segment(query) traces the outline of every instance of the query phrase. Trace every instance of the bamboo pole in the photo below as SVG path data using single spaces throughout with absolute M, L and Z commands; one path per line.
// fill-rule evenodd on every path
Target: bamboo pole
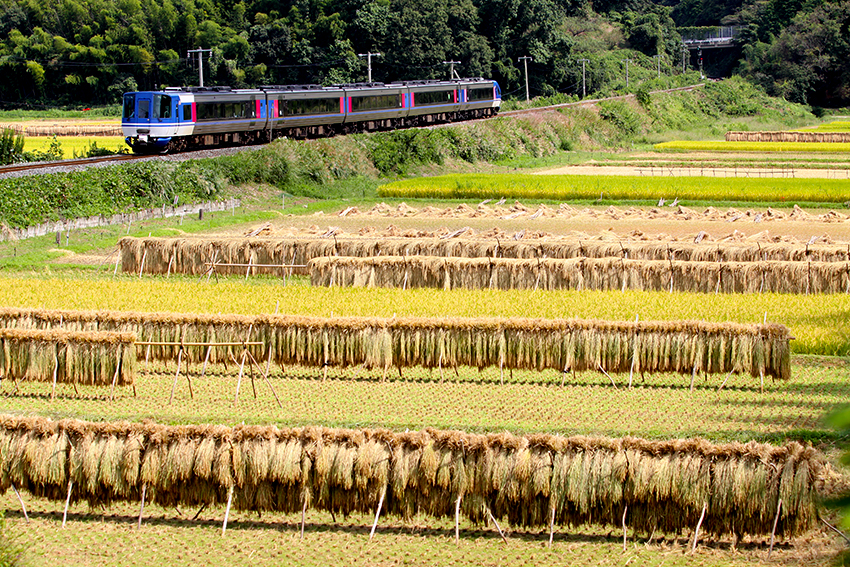
M 225 534 L 229 517 L 230 510 L 232 502 L 233 492 L 233 484 L 228 489 L 228 497 L 224 519 L 223 523 L 222 532 L 222 536 Z
M 243 375 L 244 365 L 246 358 L 247 349 L 243 349 L 236 389 L 234 401 L 234 407 L 238 402 L 238 398 L 242 379 Z M 234 363 L 237 362 L 233 358 Z
M 53 372 L 52 383 L 51 400 L 55 400 L 55 391 L 57 382 L 58 366 L 58 357 L 54 351 L 54 368 Z
M 617 390 L 617 388 L 616 384 L 611 376 L 602 368 L 601 364 L 598 364 L 598 369 L 602 372 L 608 377 L 611 382 L 613 387 Z
M 178 354 L 177 368 L 173 382 L 170 396 L 169 401 L 169 406 L 173 401 L 175 391 L 176 385 L 179 375 L 182 361 L 183 349 L 181 348 Z
M 26 507 L 24 502 L 19 492 L 13 483 L 11 486 L 21 505 L 25 520 L 28 525 L 29 519 Z
M 307 501 L 305 496 L 303 499 L 303 503 L 301 519 L 300 534 L 300 539 L 303 540 L 305 528 L 306 511 L 307 507 Z
M 211 353 L 212 346 L 207 347 L 207 354 L 206 352 L 205 358 L 202 369 L 201 377 L 202 379 L 205 375 L 205 374 Z
M 143 272 L 145 262 L 147 253 L 147 249 L 145 249 L 140 265 L 139 276 L 140 280 L 141 279 Z
M 380 513 L 384 500 L 386 493 L 386 484 L 382 490 L 374 519 L 369 538 L 370 543 L 374 536 L 376 529 Z
M 63 516 L 62 527 L 64 528 L 66 524 L 67 516 L 73 484 L 73 480 L 69 480 L 68 487 Z
M 459 524 L 460 508 L 462 497 L 462 495 L 459 495 L 456 502 L 455 511 L 455 532 L 456 546 L 459 546 Z
M 143 513 L 145 505 L 146 493 L 146 488 L 147 486 L 145 482 L 142 486 L 141 501 L 139 516 L 138 515 L 137 529 L 140 529 L 142 524 Z
M 114 392 L 118 377 L 121 366 L 121 359 L 119 355 L 117 358 L 116 369 L 112 379 L 110 395 L 110 402 L 114 401 Z M 117 354 L 121 352 L 122 346 L 117 346 L 118 353 Z
M 501 537 L 502 541 L 506 544 L 508 543 L 505 535 L 499 524 L 489 508 L 489 507 L 485 506 L 485 510 L 487 511 L 489 518 L 492 522 L 498 531 Z
M 782 501 L 781 497 L 778 501 L 778 505 L 775 517 L 771 534 L 770 545 L 768 556 L 768 561 L 770 558 L 773 550 L 775 538 L 775 535 L 782 506 Z
M 549 537 L 548 548 L 552 549 L 551 548 L 553 544 L 554 534 L 554 528 L 555 514 L 556 512 L 554 504 L 551 509 L 550 528 L 550 532 Z
M 627 504 L 624 508 L 622 519 L 623 537 L 623 551 L 625 552 L 627 549 L 627 540 L 626 517 L 628 508 Z
M 691 553 L 695 553 L 698 541 L 700 528 L 705 516 L 707 509 L 707 501 L 703 507 L 701 515 L 695 530 L 693 543 Z
M 268 378 L 268 367 L 266 373 L 262 375 L 264 379 L 270 388 L 280 408 L 282 409 L 282 404 L 271 382 Z M 258 374 L 260 371 L 259 366 L 254 356 L 249 351 L 248 354 L 251 358 L 253 364 L 257 366 Z M 269 364 L 271 357 L 271 352 L 269 358 Z

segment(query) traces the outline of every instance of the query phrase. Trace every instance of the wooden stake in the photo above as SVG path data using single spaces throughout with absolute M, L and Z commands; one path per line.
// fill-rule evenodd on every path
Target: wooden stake
M 702 512 L 695 531 L 693 544 L 691 552 L 692 554 L 695 553 L 698 541 L 700 527 L 704 519 L 707 508 L 707 501 L 703 507 Z
M 241 384 L 242 377 L 243 375 L 244 365 L 246 358 L 247 349 L 243 349 L 242 357 L 240 367 L 236 389 L 234 404 L 235 406 L 238 402 L 238 397 Z
M 505 535 L 492 513 L 488 506 L 484 506 L 487 512 L 490 519 L 498 531 L 501 538 L 506 545 L 508 543 Z
M 730 370 L 726 377 L 720 386 L 718 387 L 718 391 L 724 387 L 730 377 L 733 372 L 733 370 Z
M 143 272 L 145 262 L 147 253 L 147 249 L 145 249 L 140 265 L 139 276 L 140 280 L 141 279 Z
M 189 366 L 188 355 L 185 361 L 186 366 L 185 369 L 185 373 L 189 389 L 190 397 L 190 399 L 194 399 L 193 393 L 193 389 L 190 375 L 189 370 Z
M 121 366 L 120 357 L 119 358 L 117 366 L 116 364 L 116 369 L 113 378 L 111 386 L 110 397 L 110 401 L 114 401 L 114 392 L 117 381 L 118 374 Z M 120 349 L 123 347 L 117 347 Z
M 182 359 L 183 351 L 182 346 L 178 354 L 177 368 L 173 382 L 170 396 L 169 401 L 169 406 L 173 401 L 174 395 L 177 381 L 179 376 Z
M 73 481 L 69 481 L 67 494 L 64 511 L 63 516 L 62 527 L 64 528 L 66 524 L 68 508 L 69 506 L 71 494 L 72 493 Z
M 14 484 L 11 485 L 11 486 L 17 497 L 21 505 L 24 516 L 27 524 L 29 523 L 29 519 L 25 504 L 20 494 L 16 488 Z
M 201 378 L 204 378 L 208 363 L 211 353 L 212 346 L 208 346 L 207 352 L 205 358 L 202 370 Z
M 782 505 L 782 500 L 781 497 L 778 501 L 778 505 L 772 530 L 770 542 L 770 546 L 768 556 L 768 560 L 770 559 L 774 545 L 776 529 L 777 529 L 778 522 Z
M 207 503 L 205 502 L 192 518 L 192 521 L 195 521 L 205 509 L 207 507 Z
M 117 257 L 116 256 L 116 261 L 114 270 L 113 274 L 113 278 L 115 278 L 117 274 L 118 266 L 120 262 L 121 258 L 121 256 L 119 253 Z
M 697 369 L 696 363 L 693 368 L 693 370 L 690 385 L 690 392 L 693 392 L 694 386 L 694 382 Z
M 140 510 L 137 525 L 137 529 L 140 529 L 142 524 L 143 513 L 145 505 L 146 493 L 146 483 L 144 483 L 142 487 L 141 500 Z
M 616 384 L 611 376 L 602 368 L 601 364 L 598 364 L 598 369 L 602 372 L 608 377 L 611 382 L 613 387 L 617 390 L 617 388 Z
M 459 545 L 459 522 L 460 508 L 462 497 L 462 495 L 459 495 L 456 502 L 455 517 L 455 527 L 456 545 L 460 546 Z
M 555 515 L 556 511 L 554 505 L 551 510 L 550 527 L 550 532 L 548 546 L 551 550 L 553 544 L 554 532 L 554 525 Z
M 282 404 L 272 384 L 268 378 L 268 366 L 267 370 L 263 377 L 266 382 L 270 388 L 279 406 L 282 410 Z M 258 374 L 260 371 L 259 365 L 256 360 L 250 352 L 248 354 L 251 358 L 253 364 L 257 366 Z M 270 357 L 269 362 L 270 364 Z
M 760 391 L 763 395 L 764 385 L 764 373 L 763 369 L 760 369 Z
M 55 391 L 57 382 L 58 366 L 58 358 L 54 352 L 54 367 L 52 385 L 51 400 L 55 400 Z
M 381 493 L 374 520 L 372 528 L 370 533 L 369 540 L 371 542 L 374 536 L 376 529 L 380 513 L 384 500 L 386 493 L 386 487 L 385 485 Z
M 222 535 L 225 534 L 229 517 L 229 514 L 232 502 L 233 490 L 233 486 L 231 485 L 228 490 L 228 497 L 224 519 L 223 524 L 222 531 Z
M 301 538 L 303 541 L 305 526 L 305 521 L 307 505 L 307 501 L 305 496 L 303 504 L 301 520 L 300 533 L 300 540 Z
M 628 508 L 627 504 L 624 508 L 624 512 L 622 517 L 623 539 L 623 551 L 625 552 L 627 549 L 627 541 L 626 520 L 626 516 Z

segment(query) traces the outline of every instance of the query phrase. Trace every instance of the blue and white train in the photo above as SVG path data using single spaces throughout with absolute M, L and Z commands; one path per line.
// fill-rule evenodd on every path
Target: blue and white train
M 446 81 L 429 81 L 355 84 L 326 87 L 315 85 L 266 86 L 254 89 L 232 89 L 228 87 L 190 87 L 168 88 L 161 91 L 132 92 L 124 94 L 122 126 L 126 141 L 136 153 L 162 153 L 225 146 L 264 143 L 279 137 L 308 138 L 367 131 L 396 129 L 494 116 L 501 105 L 501 90 L 495 81 L 477 78 Z

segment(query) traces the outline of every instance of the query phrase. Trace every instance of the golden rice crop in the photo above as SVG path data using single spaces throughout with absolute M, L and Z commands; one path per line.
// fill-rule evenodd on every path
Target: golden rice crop
M 453 517 L 456 501 L 461 500 L 461 513 L 476 523 L 487 522 L 485 509 L 516 526 L 547 527 L 553 511 L 557 526 L 584 524 L 619 527 L 625 506 L 629 531 L 675 533 L 695 526 L 705 503 L 708 507 L 702 527 L 707 534 L 770 534 L 779 497 L 783 502 L 776 533 L 791 536 L 805 532 L 818 517 L 816 486 L 822 477 L 824 458 L 811 447 L 792 442 L 782 446 L 754 443 L 712 444 L 704 440 L 650 441 L 628 437 L 619 439 L 546 435 L 515 436 L 507 433 L 481 435 L 431 429 L 400 433 L 384 430 L 350 430 L 318 428 L 281 429 L 271 426 L 158 425 L 122 422 L 100 423 L 0 415 L 0 490 L 8 490 L 11 485 L 54 500 L 64 500 L 72 480 L 71 500 L 107 505 L 116 501 L 139 501 L 144 486 L 148 499 L 165 506 L 223 505 L 232 486 L 236 509 L 295 513 L 304 507 L 341 513 L 374 512 L 381 494 L 385 495 L 383 512 L 407 518 L 413 510 L 439 517 Z M 49 471 L 44 468 L 43 455 L 57 456 Z
M 0 326 L 28 329 L 77 328 L 131 332 L 147 341 L 171 343 L 197 343 L 184 346 L 184 360 L 199 362 L 206 360 L 208 348 L 201 345 L 214 341 L 239 344 L 208 349 L 212 361 L 242 354 L 242 341 L 262 339 L 263 345 L 245 345 L 258 361 L 270 358 L 278 364 L 312 366 L 358 366 L 383 369 L 409 367 L 444 368 L 462 366 L 528 369 L 584 370 L 669 372 L 740 373 L 786 379 L 790 377 L 790 333 L 785 326 L 774 324 L 711 323 L 703 321 L 640 321 L 632 322 L 568 319 L 488 318 L 339 317 L 329 318 L 276 315 L 249 316 L 91 311 L 54 311 L 0 307 Z M 171 360 L 177 357 L 178 345 L 154 345 L 149 352 L 154 360 Z

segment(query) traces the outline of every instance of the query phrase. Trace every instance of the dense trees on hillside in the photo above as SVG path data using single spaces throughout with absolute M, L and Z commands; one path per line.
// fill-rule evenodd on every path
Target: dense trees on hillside
M 379 81 L 449 77 L 446 61 L 460 61 L 456 68 L 461 76 L 485 76 L 497 79 L 506 93 L 524 93 L 523 68 L 517 57 L 532 56 L 529 71 L 532 94 L 581 93 L 581 59 L 588 59 L 588 92 L 623 88 L 625 59 L 639 67 L 654 68 L 652 56 L 660 56 L 667 67 L 679 67 L 682 41 L 675 26 L 743 25 L 741 50 L 727 56 L 726 68 L 736 68 L 775 94 L 818 104 L 849 103 L 848 0 L 435 0 L 50 0 L 0 0 L 0 71 L 16 80 L 0 82 L 0 100 L 3 104 L 42 103 L 116 103 L 123 91 L 198 83 L 197 60 L 186 57 L 190 49 L 211 49 L 204 57 L 205 83 L 237 86 L 295 83 L 336 83 L 366 80 L 366 68 L 361 53 L 374 52 L 372 79 Z
M 206 84 L 248 85 L 294 83 L 334 83 L 366 80 L 365 64 L 357 54 L 371 51 L 383 54 L 373 60 L 373 80 L 423 79 L 448 77 L 447 61 L 461 61 L 456 70 L 462 76 L 494 76 L 508 93 L 525 84 L 519 56 L 532 56 L 529 72 L 533 94 L 579 91 L 580 57 L 614 48 L 627 48 L 631 44 L 649 56 L 666 53 L 675 61 L 679 39 L 667 8 L 652 5 L 648 12 L 632 13 L 624 3 L 611 19 L 599 19 L 586 0 L 61 0 L 0 0 L 0 69 L 20 80 L 0 83 L 0 100 L 7 102 L 40 101 L 116 102 L 121 92 L 135 88 L 149 89 L 164 85 L 198 84 L 197 62 L 187 59 L 187 50 L 200 48 L 213 50 L 204 63 Z M 574 33 L 576 19 L 594 23 L 580 33 Z M 613 86 L 600 73 L 594 87 Z

